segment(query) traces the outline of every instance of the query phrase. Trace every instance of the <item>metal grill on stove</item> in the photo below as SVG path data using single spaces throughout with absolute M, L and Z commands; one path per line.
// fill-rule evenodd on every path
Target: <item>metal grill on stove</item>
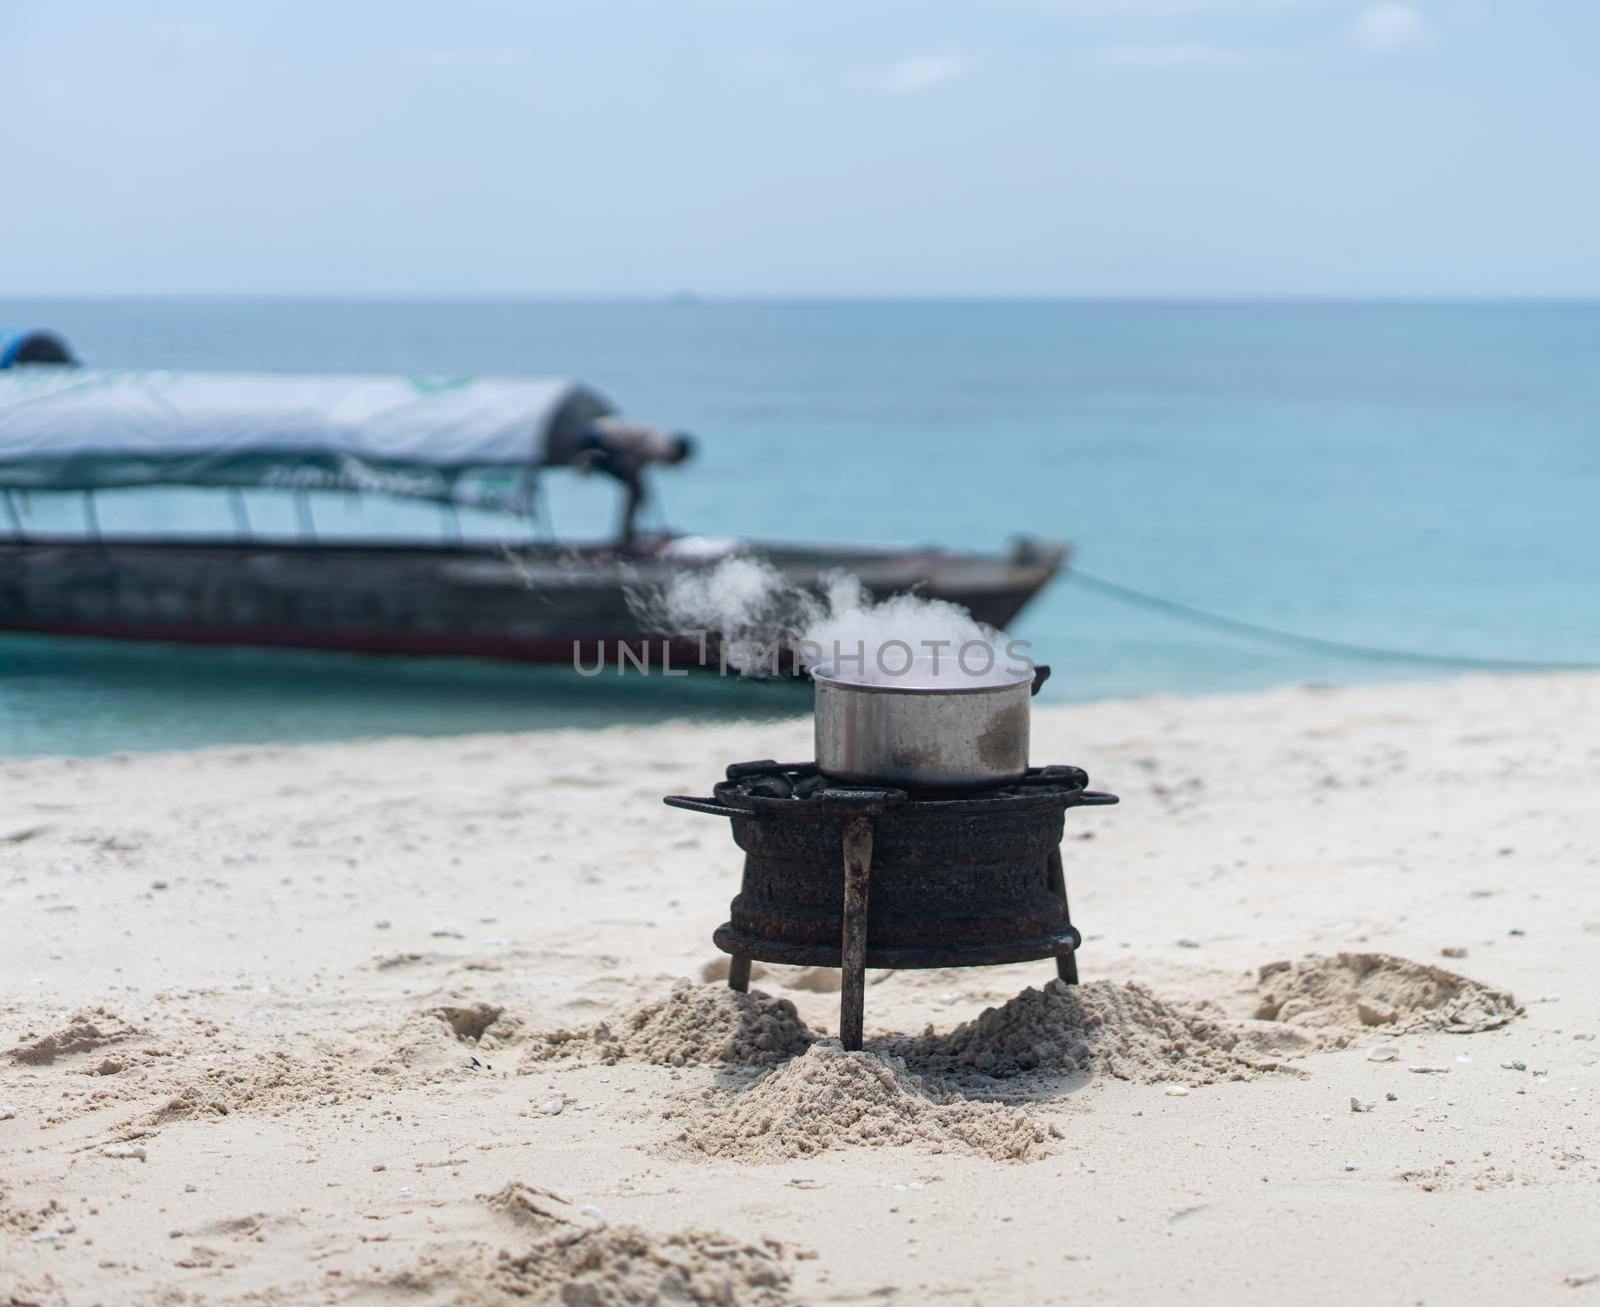
M 733 838 L 745 856 L 741 888 L 713 941 L 730 956 L 729 985 L 746 990 L 752 961 L 842 968 L 840 1036 L 845 1048 L 861 1047 L 866 969 L 935 968 L 1002 964 L 1054 958 L 1062 980 L 1077 983 L 1076 953 L 1082 937 L 1071 921 L 1061 851 L 1065 812 L 1070 808 L 1114 804 L 1117 796 L 1089 790 L 1087 773 L 1073 766 L 1043 766 L 1000 788 L 919 791 L 840 783 L 822 776 L 815 765 L 763 761 L 731 765 L 711 797 L 667 796 L 668 805 L 731 819 Z

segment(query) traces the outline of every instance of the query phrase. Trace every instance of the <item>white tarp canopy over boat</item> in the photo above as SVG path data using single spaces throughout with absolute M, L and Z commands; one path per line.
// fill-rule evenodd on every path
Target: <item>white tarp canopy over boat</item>
M 0 370 L 0 489 L 79 491 L 150 485 L 344 490 L 513 508 L 520 507 L 533 470 L 552 434 L 559 440 L 613 409 L 598 393 L 568 380 L 427 378 L 383 375 L 289 375 L 110 370 L 27 366 Z

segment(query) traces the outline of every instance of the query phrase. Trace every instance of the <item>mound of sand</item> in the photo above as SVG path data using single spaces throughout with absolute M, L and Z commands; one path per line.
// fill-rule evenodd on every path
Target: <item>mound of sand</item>
M 1332 957 L 1311 956 L 1297 962 L 1278 962 L 1262 967 L 1258 973 L 1256 1017 L 1332 1033 L 1334 1042 L 1347 1041 L 1351 1033 L 1336 1028 L 1377 1027 L 1391 1033 L 1428 1029 L 1472 1034 L 1506 1024 L 1522 1011 L 1511 995 L 1437 967 L 1376 953 L 1341 953 Z
M 9 1056 L 13 1062 L 32 1066 L 51 1065 L 58 1057 L 89 1052 L 135 1037 L 143 1032 L 123 1022 L 121 1018 L 104 1007 L 96 1007 L 75 1012 L 61 1029 L 41 1035 L 34 1032 L 25 1033 L 22 1042 L 10 1051 Z
M 492 1069 L 502 1056 L 510 1066 L 510 1049 L 524 1038 L 523 1023 L 499 1005 L 457 997 L 458 1001 L 412 1012 L 397 1029 L 373 1032 L 365 1042 L 353 1045 L 342 1055 L 354 1071 L 393 1078 L 394 1083 L 443 1079 L 470 1072 Z
M 127 1121 L 155 1125 L 179 1119 L 224 1117 L 243 1112 L 276 1116 L 370 1100 L 402 1086 L 413 1087 L 473 1077 L 492 1069 L 496 1049 L 516 1039 L 519 1024 L 491 1005 L 470 1005 L 414 1011 L 396 1025 L 356 1023 L 318 1033 L 277 1029 L 263 1035 L 259 1022 L 197 1020 L 180 1011 L 153 1014 L 144 1025 L 132 1026 L 104 1008 L 84 1009 L 50 1023 L 60 1027 L 48 1034 L 30 1033 L 4 1057 L 29 1068 L 46 1068 L 61 1079 L 40 1119 L 53 1124 L 125 1104 L 140 1110 Z
M 759 991 L 741 994 L 718 985 L 701 986 L 680 979 L 666 997 L 641 1004 L 620 1017 L 584 1028 L 555 1030 L 536 1037 L 525 1056 L 533 1062 L 567 1058 L 608 1063 L 639 1061 L 667 1065 L 767 1066 L 805 1052 L 816 1038 L 787 999 L 775 999 Z
M 455 1039 L 462 1043 L 492 1049 L 514 1042 L 519 1034 L 521 1023 L 501 1006 L 479 1002 L 467 1002 L 459 1005 L 444 1005 L 431 1010 L 431 1014 L 445 1024 Z
M 788 1302 L 789 1273 L 781 1262 L 782 1246 L 769 1240 L 755 1246 L 696 1229 L 657 1236 L 635 1226 L 615 1226 L 579 1211 L 555 1194 L 514 1183 L 483 1200 L 515 1222 L 533 1241 L 531 1248 L 501 1251 L 486 1279 L 491 1286 L 514 1300 L 577 1307 L 622 1307 L 636 1304 L 673 1303 L 712 1307 L 777 1307 Z
M 213 1054 L 174 1058 L 171 1068 L 129 1085 L 128 1090 L 142 1090 L 141 1096 L 158 1093 L 161 1099 L 150 1117 L 151 1123 L 245 1113 L 282 1117 L 296 1115 L 311 1107 L 328 1107 L 369 1101 L 391 1090 L 387 1079 L 361 1065 L 365 1051 L 345 1049 L 329 1041 L 320 1053 L 283 1046 L 262 1050 L 225 1048 Z
M 954 1078 L 972 1074 L 1002 1079 L 1027 1074 L 1063 1075 L 1088 1073 L 1144 1083 L 1180 1080 L 1190 1084 L 1245 1079 L 1278 1066 L 1254 1053 L 1239 1032 L 1190 1010 L 1165 1002 L 1137 983 L 1117 984 L 1104 980 L 1071 987 L 1056 979 L 1040 989 L 1027 988 L 1011 1000 L 948 1033 L 881 1040 L 875 1046 L 899 1056 L 921 1072 Z
M 1041 1124 L 1019 1108 L 965 1101 L 935 1092 L 900 1059 L 869 1052 L 846 1052 L 837 1040 L 826 1038 L 741 1091 L 708 1089 L 674 1113 L 683 1123 L 676 1141 L 695 1155 L 755 1161 L 777 1161 L 809 1156 L 837 1147 L 916 1145 L 933 1152 L 962 1151 L 978 1153 L 995 1160 L 1020 1161 L 1042 1155 L 1049 1139 L 1061 1137 L 1054 1127 Z

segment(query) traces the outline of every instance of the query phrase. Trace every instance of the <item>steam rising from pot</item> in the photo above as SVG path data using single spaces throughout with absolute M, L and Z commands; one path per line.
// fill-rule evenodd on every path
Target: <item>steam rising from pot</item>
M 779 671 L 775 648 L 790 656 L 797 666 L 850 681 L 904 686 L 1007 684 L 1033 675 L 1025 641 L 1007 641 L 1004 634 L 978 622 L 961 605 L 906 593 L 875 602 L 857 577 L 841 571 L 824 575 L 820 591 L 799 585 L 762 558 L 738 555 L 705 570 L 680 573 L 658 589 L 629 593 L 630 606 L 645 628 L 672 635 L 706 632 L 720 640 L 726 664 L 744 675 L 773 675 Z

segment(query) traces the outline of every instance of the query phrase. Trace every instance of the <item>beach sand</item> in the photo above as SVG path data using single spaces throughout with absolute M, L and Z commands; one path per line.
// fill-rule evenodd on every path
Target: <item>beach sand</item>
M 747 999 L 719 987 L 711 936 L 739 882 L 726 822 L 662 807 L 665 792 L 705 793 L 730 760 L 809 756 L 808 724 L 665 727 L 0 763 L 0 1303 L 631 1302 L 1580 1302 L 1600 1284 L 1600 678 L 1562 675 L 1100 703 L 1037 713 L 1034 761 L 1081 764 L 1122 806 L 1070 812 L 1064 849 L 1085 986 L 1064 992 L 1049 965 L 871 975 L 864 1054 L 838 1049 L 836 973 L 762 968 Z

